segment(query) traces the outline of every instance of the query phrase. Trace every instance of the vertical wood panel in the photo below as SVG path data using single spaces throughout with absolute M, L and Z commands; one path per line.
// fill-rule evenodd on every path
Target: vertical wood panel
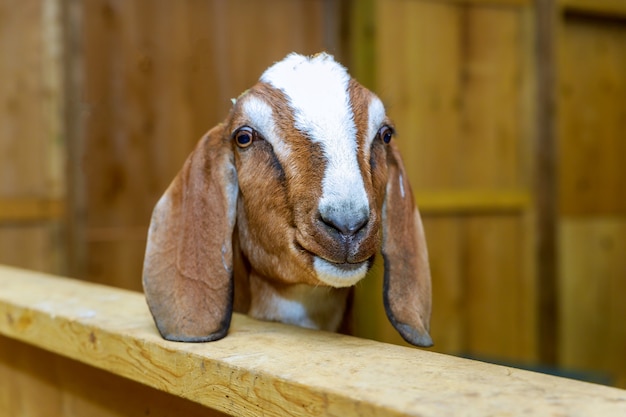
M 518 216 L 502 216 L 498 218 L 477 217 L 467 220 L 467 233 L 466 262 L 467 274 L 465 286 L 467 325 L 467 346 L 470 353 L 495 358 L 531 361 L 537 359 L 536 348 L 536 298 L 533 274 L 529 271 L 525 256 L 527 244 L 526 222 Z
M 419 196 L 420 191 L 525 189 L 531 185 L 530 138 L 532 79 L 532 34 L 525 8 L 448 2 L 387 0 L 376 2 L 377 27 L 375 83 L 374 90 L 383 98 L 399 132 L 398 139 L 411 181 Z M 433 333 L 435 348 L 442 351 L 528 361 L 536 359 L 537 341 L 536 291 L 530 253 L 532 230 L 528 213 L 523 211 L 506 214 L 457 216 L 451 209 L 447 214 L 425 218 L 425 223 L 433 276 Z
M 448 4 L 433 2 L 391 0 L 378 2 L 376 23 L 395 22 L 377 27 L 376 58 L 376 84 L 373 88 L 383 99 L 398 131 L 398 142 L 402 150 L 411 184 L 417 189 L 451 187 L 458 185 L 459 172 L 464 168 L 458 149 L 462 106 L 461 80 L 459 71 L 463 64 L 461 39 L 462 35 L 460 7 Z
M 626 310 L 623 296 L 626 292 L 626 200 L 626 170 L 624 166 L 626 151 L 626 51 L 626 25 L 625 20 L 564 14 L 560 34 L 559 89 L 560 123 L 559 150 L 562 157 L 560 167 L 560 241 L 561 271 L 559 284 L 563 287 L 559 299 L 562 320 L 560 358 L 564 366 L 604 371 L 615 377 L 617 385 L 626 386 L 626 326 L 624 322 Z
M 626 170 L 624 166 L 626 150 L 626 68 L 626 25 L 623 20 L 613 20 L 578 17 L 568 17 L 564 22 L 562 36 L 560 60 L 561 75 L 560 88 L 561 123 L 560 148 L 563 162 L 560 166 L 561 209 L 562 215 L 626 215 Z
M 626 218 L 597 218 L 595 219 L 568 219 L 561 222 L 560 242 L 561 254 L 561 270 L 560 283 L 561 289 L 560 304 L 562 323 L 560 334 L 561 339 L 560 358 L 563 366 L 577 369 L 602 370 L 618 378 L 623 387 L 626 382 L 626 327 L 623 322 L 626 317 L 626 304 L 623 299 L 626 292 L 626 263 L 623 258 L 626 253 Z
M 61 121 L 63 101 L 61 72 L 62 64 L 61 59 L 62 49 L 60 15 L 57 1 L 26 0 L 21 2 L 0 1 L 0 92 L 0 200 L 57 201 L 64 197 L 63 145 L 63 127 Z M 47 212 L 44 206 L 40 219 L 31 219 L 25 224 L 21 214 L 2 213 L 0 227 L 0 262 L 23 267 L 51 272 L 61 272 L 63 267 L 63 248 L 60 244 L 61 223 L 59 213 Z
M 82 3 L 83 52 L 85 127 L 83 165 L 86 178 L 86 234 L 90 262 L 87 266 L 89 279 L 139 290 L 145 241 L 133 237 L 127 238 L 126 230 L 144 230 L 144 238 L 154 204 L 178 171 L 200 136 L 226 117 L 230 107 L 230 100 L 254 84 L 264 69 L 291 51 L 311 54 L 324 49 L 323 1 L 276 0 L 261 2 L 245 1 L 147 1 L 98 0 Z
M 433 305 L 431 329 L 431 335 L 435 343 L 435 349 L 440 352 L 459 353 L 467 353 L 467 333 L 468 329 L 467 298 L 466 263 L 467 259 L 465 249 L 467 242 L 465 234 L 463 233 L 464 221 L 462 217 L 445 217 L 428 217 L 424 219 L 424 224 L 431 261 L 431 272 L 433 279 Z

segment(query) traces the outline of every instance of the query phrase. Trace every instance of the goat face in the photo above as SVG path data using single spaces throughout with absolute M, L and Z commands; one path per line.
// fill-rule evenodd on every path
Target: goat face
M 345 309 L 345 287 L 351 287 L 365 276 L 379 250 L 385 259 L 385 308 L 392 323 L 411 344 L 430 345 L 427 329 L 430 312 L 430 278 L 422 227 L 398 152 L 392 140 L 394 130 L 380 99 L 349 76 L 346 70 L 326 53 L 310 57 L 292 54 L 265 71 L 258 83 L 235 100 L 227 120 L 206 135 L 156 207 L 152 219 L 144 267 L 144 286 L 151 310 L 163 337 L 175 340 L 213 340 L 226 335 L 232 310 L 234 280 L 237 293 L 249 291 L 251 300 L 242 309 L 255 317 L 335 330 Z M 323 285 L 337 290 L 326 298 L 338 305 L 312 307 L 313 290 Z M 294 299 L 306 312 L 295 316 L 292 307 Z M 316 308 L 324 318 L 316 322 L 310 318 Z M 170 303 L 164 298 L 173 293 Z
M 364 277 L 380 246 L 381 236 L 380 222 L 387 175 L 384 145 L 392 131 L 379 99 L 355 81 L 328 56 L 320 55 L 312 60 L 293 55 L 266 71 L 260 82 L 238 99 L 231 113 L 229 129 L 237 149 L 234 153 L 239 189 L 237 222 L 242 251 L 258 273 L 288 283 L 303 283 L 336 287 L 351 286 Z

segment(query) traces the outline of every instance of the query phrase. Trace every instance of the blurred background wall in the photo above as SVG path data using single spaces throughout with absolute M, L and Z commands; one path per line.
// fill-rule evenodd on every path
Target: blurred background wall
M 226 116 L 231 100 L 255 82 L 265 68 L 291 51 L 310 54 L 326 49 L 347 66 L 353 76 L 380 95 L 396 123 L 405 160 L 427 232 L 434 286 L 432 333 L 436 351 L 524 365 L 541 365 L 602 375 L 602 381 L 626 387 L 626 1 L 620 0 L 191 0 L 163 1 L 133 0 L 0 0 L 0 262 L 140 291 L 144 247 L 151 209 L 202 134 Z M 385 319 L 381 298 L 381 278 L 376 273 L 357 288 L 355 324 L 360 335 L 394 343 L 402 343 Z

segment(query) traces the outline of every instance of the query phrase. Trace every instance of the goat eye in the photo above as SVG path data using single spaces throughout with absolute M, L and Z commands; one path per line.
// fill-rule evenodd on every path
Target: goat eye
M 386 144 L 390 143 L 391 140 L 394 134 L 394 130 L 390 126 L 386 125 L 379 129 L 378 134 L 379 138 Z
M 244 126 L 235 131 L 233 136 L 236 143 L 240 148 L 245 148 L 251 145 L 257 133 L 251 128 L 247 126 Z

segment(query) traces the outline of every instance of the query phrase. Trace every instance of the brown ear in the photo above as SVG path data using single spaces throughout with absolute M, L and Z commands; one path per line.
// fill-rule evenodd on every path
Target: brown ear
M 382 252 L 384 260 L 384 304 L 387 315 L 391 323 L 406 341 L 414 345 L 428 347 L 434 344 L 428 332 L 431 312 L 431 281 L 425 237 L 420 216 L 415 204 L 401 158 L 395 144 L 391 143 L 388 149 L 388 179 L 383 214 L 383 237 Z
M 229 328 L 232 311 L 233 291 L 233 270 L 232 237 L 235 222 L 236 204 L 238 189 L 236 172 L 229 140 L 221 125 L 210 131 L 199 143 L 154 209 L 149 230 L 143 272 L 143 285 L 149 307 L 159 331 L 166 340 L 197 342 L 217 340 L 225 336 Z

